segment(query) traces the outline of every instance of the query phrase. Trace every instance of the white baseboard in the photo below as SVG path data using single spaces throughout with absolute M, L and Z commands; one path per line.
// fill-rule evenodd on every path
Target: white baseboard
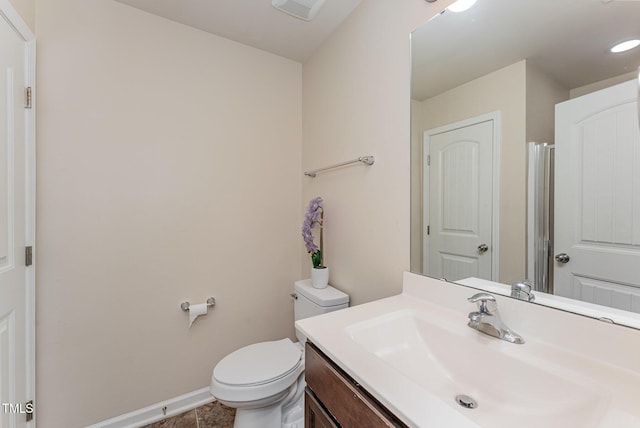
M 165 418 L 183 413 L 205 404 L 215 401 L 215 398 L 210 394 L 209 386 L 201 389 L 158 403 L 146 407 L 120 416 L 91 425 L 85 428 L 137 428 L 161 420 Z

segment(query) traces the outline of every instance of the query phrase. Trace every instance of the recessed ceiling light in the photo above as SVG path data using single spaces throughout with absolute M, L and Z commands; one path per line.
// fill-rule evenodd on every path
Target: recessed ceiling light
M 618 44 L 612 47 L 611 50 L 612 53 L 618 53 L 627 51 L 636 47 L 640 45 L 640 40 L 636 39 L 632 40 L 629 40 Z
M 451 5 L 446 9 L 452 12 L 462 12 L 470 8 L 475 4 L 476 0 L 458 0 Z

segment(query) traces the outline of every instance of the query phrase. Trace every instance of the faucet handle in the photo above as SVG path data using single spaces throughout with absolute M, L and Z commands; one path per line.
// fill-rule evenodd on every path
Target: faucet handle
M 491 315 L 495 314 L 497 310 L 497 302 L 494 296 L 488 293 L 480 292 L 468 298 L 469 302 L 478 304 L 479 312 Z

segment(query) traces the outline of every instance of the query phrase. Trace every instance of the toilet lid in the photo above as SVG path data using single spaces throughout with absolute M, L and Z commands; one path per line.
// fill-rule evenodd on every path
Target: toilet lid
M 226 356 L 215 366 L 213 375 L 217 381 L 227 384 L 241 386 L 250 386 L 268 383 L 288 374 L 298 367 L 302 358 L 302 350 L 293 344 L 289 338 L 283 340 L 256 343 L 237 350 Z

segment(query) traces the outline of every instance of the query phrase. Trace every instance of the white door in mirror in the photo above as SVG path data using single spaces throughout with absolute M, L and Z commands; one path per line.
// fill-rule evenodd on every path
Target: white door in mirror
M 640 136 L 638 124 L 637 82 L 634 80 L 558 104 L 556 110 L 555 207 L 555 241 L 554 294 L 634 312 L 640 312 Z
M 473 277 L 490 280 L 492 276 L 492 216 L 493 194 L 492 173 L 494 120 L 484 120 L 479 122 L 433 134 L 425 131 L 425 152 L 429 153 L 429 161 L 425 168 L 428 173 L 428 186 L 423 187 L 429 191 L 424 198 L 428 205 L 423 212 L 428 212 L 429 233 L 424 241 L 425 263 L 424 270 L 428 275 L 453 281 L 464 278 Z

